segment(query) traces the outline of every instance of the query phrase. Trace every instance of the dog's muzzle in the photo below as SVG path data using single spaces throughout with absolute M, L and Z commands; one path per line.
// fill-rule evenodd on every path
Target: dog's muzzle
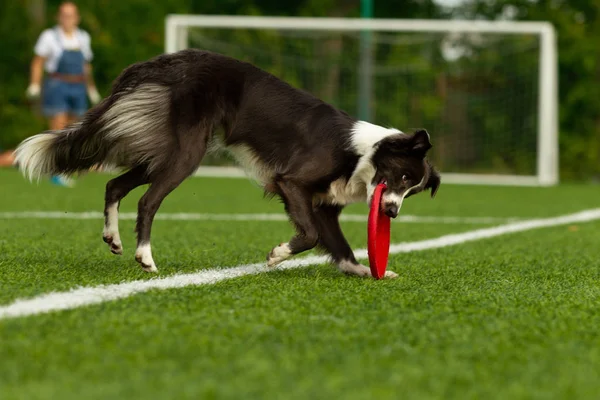
M 393 203 L 386 203 L 388 204 L 384 204 L 383 209 L 384 213 L 389 217 L 391 218 L 395 218 L 397 217 L 399 212 L 399 206 Z
M 385 192 L 382 199 L 381 211 L 385 213 L 388 217 L 392 218 L 396 218 L 398 215 L 402 206 L 403 200 L 403 196 L 393 192 Z

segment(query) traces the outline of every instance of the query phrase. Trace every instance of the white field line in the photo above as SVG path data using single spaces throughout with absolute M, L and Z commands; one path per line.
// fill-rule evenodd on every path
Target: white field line
M 268 213 L 234 214 L 190 213 L 161 213 L 159 212 L 154 219 L 159 220 L 202 221 L 289 221 L 288 217 L 284 214 Z M 404 215 L 394 220 L 395 222 L 408 223 L 462 224 L 492 224 L 512 222 L 520 219 L 519 218 L 477 217 L 435 216 L 426 216 Z M 86 212 L 40 211 L 24 211 L 22 212 L 0 212 L 0 219 L 72 219 L 76 220 L 97 219 L 104 219 L 103 213 L 94 211 Z M 342 214 L 339 220 L 350 222 L 367 222 L 367 216 L 358 214 Z M 119 213 L 119 220 L 136 220 L 136 213 Z
M 29 299 L 18 300 L 8 305 L 0 307 L 0 319 L 14 318 L 77 308 L 124 298 L 154 289 L 161 290 L 191 286 L 212 284 L 229 279 L 249 275 L 254 275 L 268 271 L 264 263 L 256 263 L 229 268 L 202 270 L 195 273 L 173 275 L 168 277 L 134 281 L 124 283 L 91 287 L 76 288 L 66 292 L 56 292 L 45 294 Z M 528 220 L 456 234 L 445 235 L 438 238 L 405 243 L 393 244 L 390 248 L 390 253 L 394 254 L 446 247 L 512 233 L 557 226 L 574 223 L 582 223 L 600 219 L 600 208 L 583 211 L 573 214 L 549 218 Z M 326 262 L 327 258 L 323 256 L 311 256 L 287 261 L 281 264 L 277 269 L 293 269 Z M 367 259 L 367 252 L 364 248 L 356 252 L 357 259 Z

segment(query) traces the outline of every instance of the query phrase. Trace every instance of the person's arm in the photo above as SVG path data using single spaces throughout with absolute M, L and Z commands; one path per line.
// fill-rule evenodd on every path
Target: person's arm
M 52 55 L 52 35 L 51 31 L 47 30 L 41 34 L 36 43 L 34 49 L 34 56 L 31 63 L 29 85 L 26 91 L 27 98 L 35 99 L 39 97 L 41 92 L 41 87 L 46 59 Z
M 88 95 L 92 104 L 97 104 L 101 99 L 101 97 L 97 90 L 93 77 L 91 62 L 90 64 L 89 62 L 84 64 L 84 73 L 86 78 L 86 82 Z
M 30 83 L 27 89 L 27 96 L 31 98 L 35 98 L 39 97 L 41 90 L 41 85 L 43 74 L 45 58 L 38 55 L 35 55 L 31 63 L 30 70 Z

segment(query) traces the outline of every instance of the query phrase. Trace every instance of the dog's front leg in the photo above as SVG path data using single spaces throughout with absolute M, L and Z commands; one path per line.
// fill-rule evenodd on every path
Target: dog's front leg
M 315 219 L 317 222 L 319 233 L 319 246 L 323 248 L 330 253 L 339 270 L 344 273 L 364 277 L 370 277 L 371 273 L 369 268 L 357 262 L 350 246 L 344 236 L 339 223 L 339 216 L 343 207 L 334 205 L 320 205 L 315 210 Z M 394 278 L 398 276 L 394 271 L 386 271 L 385 278 Z
M 271 250 L 267 257 L 267 266 L 272 267 L 280 263 L 291 256 L 311 249 L 315 247 L 318 241 L 318 231 L 316 226 L 312 208 L 312 194 L 307 190 L 299 185 L 285 181 L 277 181 L 275 185 L 279 194 L 284 202 L 286 211 L 297 229 L 297 234 L 287 243 L 283 243 Z

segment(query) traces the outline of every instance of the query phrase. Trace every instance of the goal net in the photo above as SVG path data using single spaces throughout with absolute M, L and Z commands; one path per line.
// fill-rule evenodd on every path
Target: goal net
M 210 50 L 250 62 L 295 86 L 303 89 L 359 118 L 384 126 L 395 127 L 408 133 L 412 128 L 425 128 L 430 132 L 434 146 L 429 156 L 442 172 L 444 182 L 484 184 L 531 185 L 552 185 L 558 183 L 557 86 L 555 34 L 552 26 L 546 23 L 418 20 L 364 20 L 356 19 L 171 15 L 166 18 L 166 52 L 172 52 L 190 47 Z

